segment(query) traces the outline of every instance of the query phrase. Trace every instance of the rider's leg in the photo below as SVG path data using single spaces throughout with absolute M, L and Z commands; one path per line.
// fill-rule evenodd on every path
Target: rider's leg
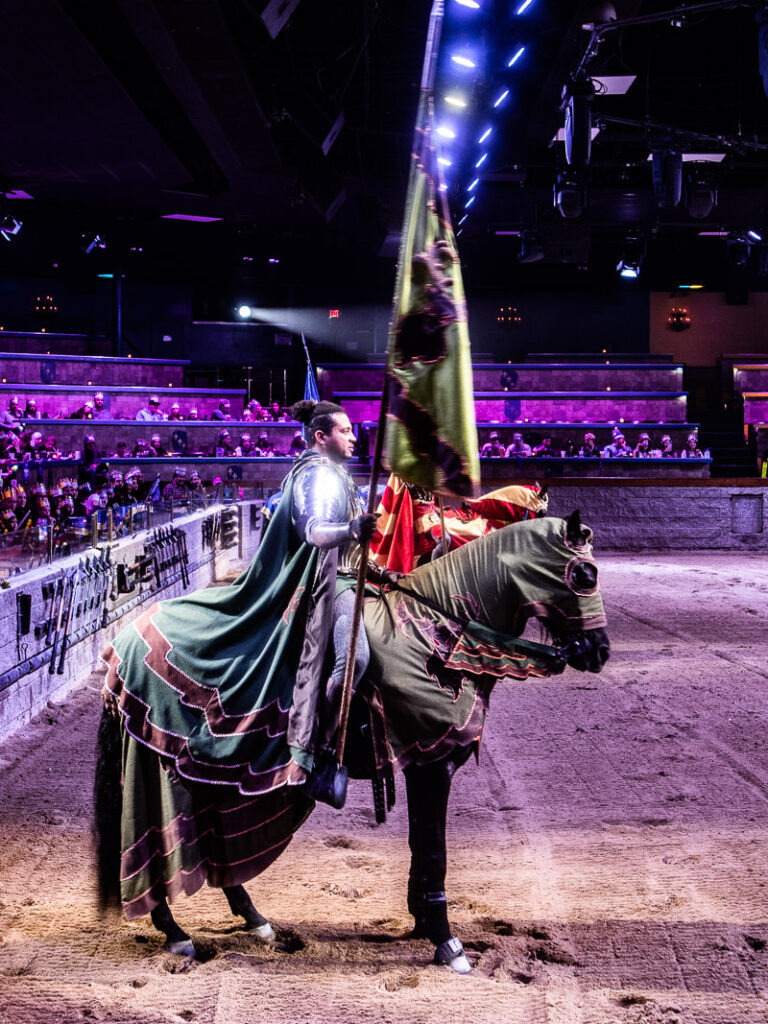
M 268 921 L 258 911 L 253 904 L 248 893 L 242 885 L 224 887 L 223 890 L 233 914 L 244 918 L 246 923 L 246 930 L 253 933 L 263 942 L 270 943 L 275 940 L 275 933 Z
M 348 649 L 350 644 L 355 598 L 355 591 L 350 589 L 345 591 L 336 598 L 334 605 L 334 618 L 332 635 L 334 658 L 333 667 L 326 686 L 326 705 L 323 712 L 323 720 L 318 745 L 320 749 L 329 748 L 332 744 L 338 725 L 344 676 Z M 370 651 L 364 624 L 361 620 L 358 636 L 355 660 L 353 683 L 353 691 L 367 668 L 370 658 Z
M 196 953 L 195 948 L 189 935 L 183 931 L 175 921 L 166 900 L 162 899 L 151 912 L 151 919 L 155 928 L 166 935 L 165 947 L 169 952 L 186 957 L 195 957 Z

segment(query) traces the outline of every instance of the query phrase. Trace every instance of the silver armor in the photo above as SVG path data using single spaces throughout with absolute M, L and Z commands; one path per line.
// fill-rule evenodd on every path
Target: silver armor
M 361 513 L 354 482 L 344 467 L 331 462 L 324 458 L 307 458 L 308 465 L 297 472 L 293 488 L 292 520 L 300 537 L 308 543 L 322 549 L 339 548 L 339 567 L 350 567 L 356 563 L 355 552 L 359 552 L 359 546 L 352 536 L 350 525 Z

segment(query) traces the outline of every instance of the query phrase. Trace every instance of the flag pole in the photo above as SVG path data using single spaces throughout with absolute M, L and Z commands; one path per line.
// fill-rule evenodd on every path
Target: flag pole
M 367 540 L 361 547 L 349 647 L 346 660 L 339 719 L 336 759 L 338 765 L 342 766 L 345 747 L 352 693 L 356 652 L 362 616 L 369 545 Z M 434 0 L 430 15 L 420 89 L 419 112 L 428 95 L 433 92 L 445 0 Z M 379 412 L 375 449 L 370 473 L 367 512 L 373 513 L 375 506 L 384 439 L 384 431 L 389 400 L 389 377 L 385 368 L 385 378 Z M 401 239 L 395 291 L 395 298 L 398 294 L 402 275 L 410 270 L 405 265 L 405 230 Z

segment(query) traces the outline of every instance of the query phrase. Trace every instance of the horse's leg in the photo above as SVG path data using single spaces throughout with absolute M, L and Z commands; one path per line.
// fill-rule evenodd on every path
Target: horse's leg
M 191 958 L 196 957 L 196 951 L 191 939 L 175 921 L 166 900 L 163 898 L 151 912 L 152 923 L 157 930 L 163 932 L 166 936 L 165 948 L 173 954 Z
M 267 944 L 274 943 L 276 936 L 274 930 L 268 921 L 258 911 L 253 904 L 248 893 L 241 884 L 223 888 L 232 913 L 245 919 L 247 931 L 254 934 L 259 940 Z
M 415 919 L 413 937 L 427 938 L 436 945 L 435 962 L 448 965 L 458 973 L 468 973 L 471 969 L 460 941 L 452 935 L 448 920 L 445 890 L 446 858 L 446 844 L 445 833 L 447 806 L 452 776 L 455 770 L 454 764 L 446 760 L 425 766 L 412 766 L 405 770 L 409 823 L 409 844 L 411 851 L 411 863 L 408 887 L 408 909 Z

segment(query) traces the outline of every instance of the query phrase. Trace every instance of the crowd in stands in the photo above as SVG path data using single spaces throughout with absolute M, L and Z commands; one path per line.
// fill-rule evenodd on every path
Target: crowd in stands
M 522 433 L 514 432 L 512 442 L 505 446 L 500 439 L 497 431 L 492 431 L 487 442 L 480 448 L 479 455 L 483 458 L 525 458 L 529 457 L 560 458 L 615 458 L 660 459 L 666 458 L 699 459 L 709 457 L 709 452 L 700 450 L 698 434 L 694 432 L 689 434 L 682 449 L 676 450 L 669 434 L 662 435 L 657 446 L 653 446 L 652 439 L 647 432 L 640 433 L 634 448 L 618 427 L 613 427 L 611 443 L 601 448 L 597 445 L 595 435 L 591 432 L 586 432 L 580 445 L 571 439 L 560 441 L 555 445 L 551 436 L 543 436 L 538 444 L 533 446 L 525 441 Z
M 10 396 L 8 411 L 1 415 L 5 425 L 13 422 L 44 419 L 75 419 L 102 420 L 111 418 L 105 407 L 104 394 L 100 391 L 95 393 L 93 398 L 71 412 L 59 408 L 53 416 L 39 412 L 36 398 L 29 398 L 23 406 L 18 396 Z M 243 409 L 232 411 L 230 399 L 222 398 L 210 416 L 210 421 L 260 422 L 265 423 L 284 422 L 288 420 L 286 410 L 276 401 L 264 408 L 255 398 L 248 402 Z M 135 420 L 142 422 L 165 421 L 201 421 L 197 406 L 193 405 L 183 411 L 180 402 L 173 400 L 165 411 L 159 396 L 153 393 L 145 406 L 136 413 Z
M 225 487 L 220 477 L 213 479 L 209 494 L 198 471 L 188 471 L 182 466 L 175 467 L 170 481 L 162 485 L 158 474 L 155 480 L 147 481 L 138 465 L 124 473 L 101 462 L 81 467 L 78 478 L 67 478 L 47 487 L 42 482 L 34 483 L 24 477 L 23 470 L 17 465 L 2 474 L 0 489 L 0 535 L 35 529 L 37 539 L 42 539 L 50 525 L 56 531 L 85 526 L 87 519 L 95 513 L 112 509 L 113 525 L 119 526 L 130 508 L 145 504 L 181 505 L 188 509 L 204 509 L 212 498 L 220 497 Z

